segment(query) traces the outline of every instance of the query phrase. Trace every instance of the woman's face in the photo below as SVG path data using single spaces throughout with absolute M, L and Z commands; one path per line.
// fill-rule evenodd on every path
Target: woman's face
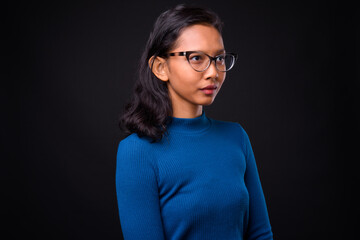
M 200 105 L 209 105 L 213 102 L 225 79 L 226 74 L 217 70 L 214 61 L 211 64 L 208 69 L 202 72 L 195 71 L 190 65 L 185 56 L 171 56 L 166 60 L 167 70 L 167 83 L 170 97 L 172 104 L 182 108 L 197 107 Z M 175 46 L 170 52 L 197 51 L 201 51 L 213 57 L 225 52 L 224 47 L 223 40 L 218 30 L 211 26 L 205 25 L 193 25 L 184 29 L 177 40 Z M 216 88 L 213 90 L 203 90 L 208 86 Z

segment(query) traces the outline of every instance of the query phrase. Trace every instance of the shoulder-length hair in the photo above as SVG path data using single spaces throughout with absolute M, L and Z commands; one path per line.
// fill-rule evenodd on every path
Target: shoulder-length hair
M 152 56 L 154 60 L 158 56 L 164 56 L 173 48 L 182 30 L 187 27 L 197 24 L 203 24 L 212 26 L 222 33 L 222 22 L 217 14 L 210 10 L 198 7 L 193 7 L 182 4 L 162 13 L 156 20 L 139 63 L 138 77 L 135 83 L 133 95 L 131 100 L 125 107 L 123 114 L 120 119 L 120 126 L 128 135 L 132 133 L 137 133 L 139 137 L 148 136 L 154 141 L 159 141 L 167 131 L 167 125 L 171 122 L 172 110 L 171 101 L 168 92 L 167 83 L 158 79 L 152 72 L 152 64 L 149 65 L 149 60 Z

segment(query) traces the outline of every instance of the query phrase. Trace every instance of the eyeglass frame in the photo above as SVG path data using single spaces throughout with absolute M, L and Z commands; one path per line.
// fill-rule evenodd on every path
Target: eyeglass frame
M 232 69 L 235 64 L 236 61 L 238 57 L 239 56 L 235 53 L 223 53 L 213 57 L 201 51 L 182 51 L 180 52 L 173 52 L 165 54 L 165 56 L 169 57 L 170 56 L 185 56 L 189 64 L 195 71 L 199 72 L 203 72 L 207 70 L 210 66 L 213 60 L 215 62 L 215 66 L 218 71 L 222 72 L 226 72 Z M 209 59 L 210 60 L 208 65 L 204 70 L 200 71 L 195 69 L 190 62 L 189 57 L 191 53 L 200 53 L 206 55 Z M 231 55 L 234 59 L 232 66 L 228 69 L 224 71 L 218 69 L 216 62 L 216 58 L 222 55 L 227 55 L 225 54 Z

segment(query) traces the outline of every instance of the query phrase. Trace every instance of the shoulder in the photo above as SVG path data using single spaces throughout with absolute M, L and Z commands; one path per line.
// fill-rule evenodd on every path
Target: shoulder
M 137 191 L 136 189 L 149 185 L 154 186 L 153 183 L 157 181 L 158 177 L 158 167 L 156 161 L 154 157 L 153 149 L 149 140 L 145 138 L 141 138 L 136 134 L 132 134 L 120 141 L 118 148 L 116 159 L 116 184 L 118 192 L 123 191 L 124 194 L 126 188 L 130 191 Z
M 135 133 L 133 133 L 128 136 L 120 141 L 119 144 L 119 148 L 129 149 L 136 148 L 143 148 L 149 146 L 151 143 L 150 139 L 146 137 L 140 137 Z
M 121 159 L 136 159 L 140 157 L 143 158 L 147 157 L 151 151 L 151 140 L 148 138 L 144 137 L 140 137 L 135 133 L 134 133 L 121 140 L 118 146 L 117 156 L 118 160 Z
M 247 133 L 241 124 L 237 122 L 225 121 L 210 119 L 212 121 L 212 125 L 215 132 L 218 136 L 226 136 L 226 138 L 230 141 L 238 143 L 241 146 L 245 149 L 247 149 L 250 144 L 250 141 Z
M 154 148 L 152 143 L 150 139 L 145 137 L 139 137 L 135 132 L 127 137 L 120 141 L 116 157 L 116 174 L 117 178 L 121 177 L 127 177 L 130 175 L 137 176 L 141 178 L 139 175 L 146 176 L 155 174 L 156 175 L 158 174 L 158 170 L 156 158 L 154 156 Z
M 251 144 L 250 139 L 247 133 L 240 123 L 236 122 L 221 121 L 217 120 L 212 120 L 216 130 L 218 132 L 217 135 L 225 137 L 227 142 L 233 144 L 235 143 L 237 146 L 241 148 L 244 154 L 247 161 L 250 159 L 254 159 L 253 152 Z
M 236 122 L 226 121 L 217 120 L 213 119 L 210 118 L 211 121 L 214 128 L 218 130 L 224 131 L 235 135 L 243 137 L 247 136 L 247 134 L 246 132 L 240 123 Z

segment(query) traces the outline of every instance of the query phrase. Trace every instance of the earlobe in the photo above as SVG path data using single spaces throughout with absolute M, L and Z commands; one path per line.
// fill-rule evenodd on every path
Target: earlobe
M 167 64 L 165 59 L 157 56 L 157 57 L 154 58 L 154 56 L 149 59 L 148 63 L 151 70 L 157 78 L 161 80 L 162 81 L 167 81 L 169 80 L 168 75 L 166 69 L 167 68 L 166 64 Z

